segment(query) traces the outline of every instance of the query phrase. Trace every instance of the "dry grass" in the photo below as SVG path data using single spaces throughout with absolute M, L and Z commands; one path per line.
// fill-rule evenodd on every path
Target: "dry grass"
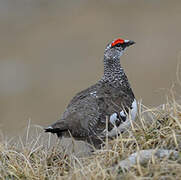
M 23 136 L 8 140 L 1 136 L 0 145 L 0 179 L 71 179 L 151 179 L 181 179 L 181 158 L 180 153 L 177 158 L 170 156 L 166 158 L 157 158 L 153 155 L 151 159 L 142 163 L 138 162 L 126 171 L 116 165 L 121 161 L 129 157 L 132 153 L 150 149 L 163 149 L 174 150 L 180 152 L 181 146 L 181 104 L 172 99 L 166 103 L 166 104 L 154 109 L 148 109 L 142 105 L 139 111 L 137 120 L 133 123 L 130 129 L 113 140 L 108 142 L 108 145 L 99 150 L 97 150 L 91 154 L 82 156 L 78 156 L 75 152 L 69 153 L 67 148 L 60 146 L 59 142 L 55 136 L 49 135 L 44 133 L 41 127 L 33 126 L 29 124 Z

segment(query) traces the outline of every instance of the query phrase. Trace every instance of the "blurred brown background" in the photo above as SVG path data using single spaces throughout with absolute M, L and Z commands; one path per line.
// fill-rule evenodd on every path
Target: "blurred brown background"
M 119 37 L 136 41 L 136 45 L 128 49 L 125 54 L 121 59 L 122 66 L 124 67 L 135 93 L 137 99 L 142 99 L 144 104 L 150 107 L 165 102 L 165 95 L 167 91 L 176 80 L 176 69 L 181 50 L 181 0 L 105 0 L 40 0 L 1 0 L 0 3 L 0 129 L 9 134 L 15 134 L 24 128 L 30 118 L 32 123 L 45 126 L 53 122 L 58 119 L 72 97 L 78 92 L 86 88 L 97 81 L 102 76 L 103 68 L 102 60 L 104 49 L 107 43 L 113 39 Z

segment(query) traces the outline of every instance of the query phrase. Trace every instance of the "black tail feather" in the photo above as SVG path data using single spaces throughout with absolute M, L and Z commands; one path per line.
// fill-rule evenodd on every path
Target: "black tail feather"
M 45 128 L 45 130 L 44 128 L 45 132 L 49 132 L 55 134 L 59 137 L 61 137 L 63 132 L 65 132 L 69 130 L 67 129 L 63 129 L 63 130 L 59 128 Z

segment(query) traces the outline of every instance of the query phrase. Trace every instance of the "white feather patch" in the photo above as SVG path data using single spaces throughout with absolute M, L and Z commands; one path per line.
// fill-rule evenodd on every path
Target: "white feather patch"
M 124 40 L 125 43 L 127 43 L 131 40 Z
M 120 112 L 120 116 L 125 117 L 126 117 L 126 115 L 123 110 Z
M 110 122 L 114 125 L 117 119 L 117 115 L 118 114 L 114 113 L 110 116 Z
M 130 126 L 130 122 L 129 117 L 127 117 L 125 122 L 121 123 L 119 126 L 119 127 L 114 126 L 114 127 L 109 133 L 108 131 L 108 135 L 109 137 L 116 136 L 117 133 L 125 130 Z M 132 108 L 130 113 L 131 117 L 131 120 L 134 121 L 137 113 L 137 103 L 135 98 L 132 104 Z M 112 124 L 112 121 L 115 122 L 117 118 L 117 114 L 116 113 L 115 113 L 111 115 L 110 120 Z M 122 112 L 121 110 L 120 115 L 122 116 L 126 116 L 123 110 Z M 116 116 L 114 115 L 116 114 Z
M 53 129 L 52 126 L 49 126 L 45 129 Z

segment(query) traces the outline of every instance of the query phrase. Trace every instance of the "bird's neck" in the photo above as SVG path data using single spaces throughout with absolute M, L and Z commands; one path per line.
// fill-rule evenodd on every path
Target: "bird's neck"
M 127 85 L 129 84 L 126 76 L 122 67 L 121 68 L 120 59 L 117 58 L 117 60 L 115 57 L 111 59 L 106 59 L 108 58 L 104 57 L 104 74 L 101 80 L 105 82 L 107 82 L 114 85 L 115 83 L 116 87 L 118 84 L 119 86 L 122 85 Z

